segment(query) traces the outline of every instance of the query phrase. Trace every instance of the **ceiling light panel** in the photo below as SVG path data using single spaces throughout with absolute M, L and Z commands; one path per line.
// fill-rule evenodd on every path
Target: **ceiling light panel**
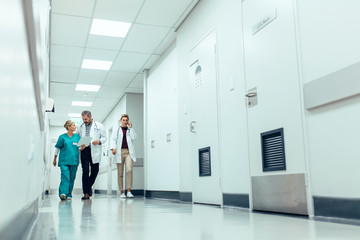
M 92 106 L 92 102 L 82 101 L 72 101 L 72 104 L 70 105 L 75 106 L 88 106 L 88 107 Z
M 77 84 L 75 90 L 78 91 L 83 91 L 98 92 L 100 88 L 100 85 L 93 85 L 81 84 Z
M 83 60 L 81 68 L 86 69 L 104 70 L 109 70 L 111 68 L 112 62 L 112 61 L 95 60 L 87 59 L 83 59 Z
M 127 34 L 127 33 L 130 28 L 131 24 L 132 23 L 107 20 L 98 19 L 94 19 L 91 27 L 90 34 L 97 35 L 107 36 L 112 37 L 117 37 L 124 38 Z

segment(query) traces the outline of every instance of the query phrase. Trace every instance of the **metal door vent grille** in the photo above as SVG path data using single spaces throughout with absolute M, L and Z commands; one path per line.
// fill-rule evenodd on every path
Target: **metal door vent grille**
M 199 176 L 211 176 L 211 162 L 210 147 L 206 147 L 198 150 L 199 152 Z
M 283 128 L 278 129 L 267 132 L 261 133 L 262 155 L 263 167 L 263 171 L 271 171 L 286 170 L 284 143 Z

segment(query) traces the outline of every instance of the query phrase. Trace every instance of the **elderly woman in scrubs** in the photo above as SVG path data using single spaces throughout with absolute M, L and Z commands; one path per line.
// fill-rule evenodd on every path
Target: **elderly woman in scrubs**
M 78 134 L 74 133 L 76 129 L 76 126 L 74 122 L 70 120 L 65 122 L 64 127 L 66 128 L 67 132 L 59 136 L 58 140 L 55 146 L 55 154 L 53 162 L 53 165 L 56 166 L 58 153 L 60 153 L 58 164 L 61 170 L 61 180 L 59 188 L 59 196 L 61 200 L 72 200 L 72 192 L 76 175 L 77 170 L 79 163 L 79 148 L 77 144 L 81 137 Z

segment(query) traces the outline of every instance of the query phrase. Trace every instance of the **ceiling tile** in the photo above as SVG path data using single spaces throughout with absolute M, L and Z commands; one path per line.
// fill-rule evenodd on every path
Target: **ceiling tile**
M 131 53 L 127 52 L 120 52 L 120 53 L 115 61 L 112 66 L 111 71 L 130 72 L 135 72 L 135 73 L 139 72 L 143 69 L 142 68 L 149 58 L 150 54 Z
M 74 113 L 80 113 L 81 115 L 82 111 L 90 109 L 92 107 L 80 106 L 70 106 L 69 108 L 69 112 Z
M 193 0 L 170 1 L 168 0 L 146 0 L 140 12 L 140 13 L 136 19 L 136 23 L 140 23 L 147 24 L 162 26 L 173 27 L 177 23 L 179 18 L 181 18 L 184 13 Z
M 75 89 L 75 84 L 63 83 L 54 83 L 50 82 L 50 96 L 58 96 L 56 95 L 65 96 L 72 96 L 73 93 Z
M 145 0 L 130 0 L 132 1 L 126 0 L 103 0 L 101 1 L 97 1 L 96 7 L 94 13 L 94 18 L 102 19 L 115 20 L 120 21 L 133 22 L 139 11 L 144 1 Z
M 72 68 L 54 67 L 50 67 L 50 81 L 55 82 L 59 82 L 76 83 L 77 77 L 79 71 L 80 70 L 76 68 Z
M 170 30 L 170 28 L 153 26 L 145 25 L 134 24 L 134 25 L 129 33 L 121 50 L 124 51 L 132 52 L 149 53 L 153 53 L 163 40 Z
M 69 112 L 70 105 L 63 105 L 54 103 L 54 107 L 56 115 L 64 114 L 67 118 L 67 115 Z
M 85 49 L 78 47 L 71 47 L 55 45 L 51 45 L 50 64 L 52 66 L 69 67 L 78 68 L 81 66 L 82 60 L 83 50 Z
M 115 105 L 118 101 L 120 99 L 116 98 L 105 98 L 97 97 L 95 101 L 94 102 L 91 107 L 98 108 L 105 106 L 115 106 Z
M 74 91 L 73 95 L 73 99 L 78 98 L 83 98 L 83 97 L 85 98 L 90 97 L 88 98 L 93 98 L 97 97 L 98 93 L 99 92 L 94 92 L 78 91 Z
M 115 86 L 119 87 L 126 88 L 135 76 L 136 75 L 135 73 L 117 72 L 113 72 L 111 71 L 104 82 L 103 81 L 103 86 Z
M 129 86 L 129 88 L 143 88 L 144 78 L 144 74 L 137 74 L 136 78 L 133 80 Z
M 66 15 L 52 14 L 51 17 L 51 43 L 60 45 L 77 46 L 82 47 L 85 45 L 89 31 L 90 27 L 90 23 L 91 19 L 89 18 L 70 16 Z
M 72 97 L 70 96 L 64 96 L 54 95 L 56 96 L 51 96 L 54 100 L 54 104 L 55 106 L 60 105 L 70 106 L 71 105 Z
M 86 47 L 91 48 L 105 49 L 112 50 L 119 50 L 121 47 L 124 41 L 124 39 L 123 38 L 113 37 L 104 36 L 94 35 L 89 35 L 88 38 Z
M 56 112 L 53 119 L 50 119 L 50 125 L 53 126 L 59 126 L 63 127 L 64 123 L 68 120 L 68 117 L 62 114 L 56 114 Z M 64 127 L 64 132 L 65 134 L 66 130 Z
M 171 29 L 173 30 L 170 30 L 166 37 L 163 40 L 155 51 L 156 54 L 160 54 L 160 55 L 164 53 L 165 51 L 176 39 L 177 33 L 176 35 L 175 29 Z
M 71 0 L 52 0 L 51 3 L 51 11 L 54 13 L 59 13 L 71 15 L 76 15 L 80 16 L 91 17 L 96 0 L 75 0 L 77 1 Z
M 106 87 L 104 86 L 100 88 L 98 95 L 98 97 L 107 98 L 120 98 L 121 94 L 126 90 L 124 88 L 116 87 Z
M 80 69 L 79 75 L 77 81 L 78 84 L 84 84 L 97 85 L 101 85 L 106 77 L 108 73 L 108 71 L 99 70 L 87 69 Z
M 153 65 L 157 62 L 160 57 L 160 55 L 152 55 L 146 63 L 144 67 L 144 69 L 148 69 L 152 68 Z
M 90 48 L 86 48 L 84 54 L 84 59 L 100 60 L 109 61 L 114 61 L 118 53 L 118 51 L 109 50 L 97 49 Z
M 130 88 L 130 87 L 126 89 L 126 93 L 143 93 L 143 88 Z

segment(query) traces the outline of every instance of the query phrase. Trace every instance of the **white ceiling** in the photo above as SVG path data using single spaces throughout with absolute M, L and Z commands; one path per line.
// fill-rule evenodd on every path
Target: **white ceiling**
M 91 111 L 95 120 L 103 121 L 126 92 L 143 93 L 143 70 L 151 67 L 159 58 L 176 37 L 176 29 L 199 0 L 51 0 L 51 21 L 50 76 L 50 97 L 55 100 L 55 113 L 49 113 L 50 126 L 62 126 L 67 119 L 70 112 L 79 113 L 86 109 Z M 118 21 L 131 22 L 132 26 L 125 38 L 108 37 L 89 34 L 90 29 L 93 18 Z M 114 61 L 109 71 L 99 70 L 81 69 L 82 59 Z M 76 84 L 90 84 L 101 85 L 99 92 L 91 92 L 75 91 Z M 71 106 L 71 101 L 93 101 L 92 107 L 77 107 Z

